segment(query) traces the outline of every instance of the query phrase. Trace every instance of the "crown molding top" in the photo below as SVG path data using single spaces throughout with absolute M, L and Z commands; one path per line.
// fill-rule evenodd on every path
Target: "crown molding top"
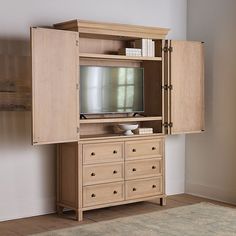
M 54 24 L 54 27 L 58 29 L 67 30 L 78 31 L 81 35 L 85 34 L 85 36 L 89 34 L 92 35 L 105 35 L 136 38 L 143 38 L 160 39 L 164 39 L 170 30 L 167 28 L 154 27 L 146 26 L 132 25 L 126 24 L 110 23 L 98 22 L 81 20 L 75 19 L 77 20 L 73 20 L 56 24 Z

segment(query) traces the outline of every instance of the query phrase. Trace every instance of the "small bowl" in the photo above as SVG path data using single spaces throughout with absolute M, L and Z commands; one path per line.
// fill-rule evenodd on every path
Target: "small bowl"
M 134 130 L 138 128 L 138 124 L 118 124 L 118 126 L 123 132 L 124 130 L 124 135 L 133 135 L 132 129 L 133 130 Z

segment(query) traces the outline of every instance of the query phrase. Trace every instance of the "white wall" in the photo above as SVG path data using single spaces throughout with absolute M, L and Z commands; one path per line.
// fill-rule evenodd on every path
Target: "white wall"
M 186 136 L 186 192 L 228 202 L 236 203 L 236 157 L 235 153 L 236 141 L 236 127 L 235 123 L 236 117 L 236 108 L 235 104 L 236 98 L 236 62 L 235 58 L 236 54 L 236 49 L 235 45 L 236 39 L 236 33 L 235 29 L 236 23 L 236 0 L 188 0 L 188 34 L 188 39 L 193 39 L 200 40 L 205 42 L 206 56 L 206 81 L 205 85 L 206 103 L 206 130 L 203 134 Z
M 49 26 L 55 23 L 76 18 L 80 19 L 143 25 L 166 27 L 173 29 L 168 36 L 174 39 L 186 39 L 186 0 L 121 0 L 117 1 L 105 0 L 96 1 L 90 0 L 72 0 L 68 1 L 64 0 L 43 0 L 37 1 L 27 0 L 15 1 L 11 0 L 5 1 L 1 0 L 0 29 L 0 56 L 4 56 L 6 52 L 14 56 L 14 44 L 18 41 L 23 43 L 18 45 L 18 52 L 20 45 L 21 53 L 29 56 L 29 26 Z M 32 147 L 30 144 L 30 128 L 31 124 L 30 117 L 30 112 L 0 112 L 0 217 L 0 221 L 10 219 L 24 217 L 53 212 L 55 203 L 55 146 L 51 145 L 39 147 Z M 185 147 L 185 136 L 175 136 L 167 138 L 166 146 L 167 180 L 167 194 L 184 193 Z

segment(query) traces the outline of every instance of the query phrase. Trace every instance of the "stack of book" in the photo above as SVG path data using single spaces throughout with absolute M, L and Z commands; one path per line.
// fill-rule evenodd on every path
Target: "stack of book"
M 142 56 L 153 57 L 155 57 L 155 42 L 151 39 L 137 39 L 139 40 L 135 40 L 134 45 L 135 48 L 139 48 L 142 49 Z
M 141 135 L 148 134 L 153 134 L 153 128 L 139 128 L 135 130 L 134 129 L 135 134 L 139 134 Z
M 119 50 L 119 55 L 134 56 L 141 57 L 142 55 L 142 50 L 139 48 L 123 48 Z

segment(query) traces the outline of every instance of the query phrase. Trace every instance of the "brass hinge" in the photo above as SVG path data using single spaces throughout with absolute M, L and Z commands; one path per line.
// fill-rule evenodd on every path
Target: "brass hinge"
M 76 46 L 79 46 L 79 42 L 80 41 L 76 40 Z
M 173 123 L 172 122 L 168 123 L 169 122 L 165 122 L 161 125 L 164 125 L 162 126 L 166 128 L 171 127 L 169 128 L 173 127 Z
M 169 46 L 171 47 L 167 47 L 167 46 L 163 48 L 163 51 L 166 52 L 173 52 L 173 47 Z
M 169 126 L 168 123 L 169 122 L 165 122 L 162 124 L 164 128 L 167 128 Z
M 77 91 L 79 88 L 79 84 L 77 82 L 76 87 Z
M 170 89 L 171 91 L 173 89 L 173 85 L 166 85 L 162 86 L 162 89 L 166 90 Z
M 77 132 L 78 134 L 80 130 L 78 126 L 77 128 Z

